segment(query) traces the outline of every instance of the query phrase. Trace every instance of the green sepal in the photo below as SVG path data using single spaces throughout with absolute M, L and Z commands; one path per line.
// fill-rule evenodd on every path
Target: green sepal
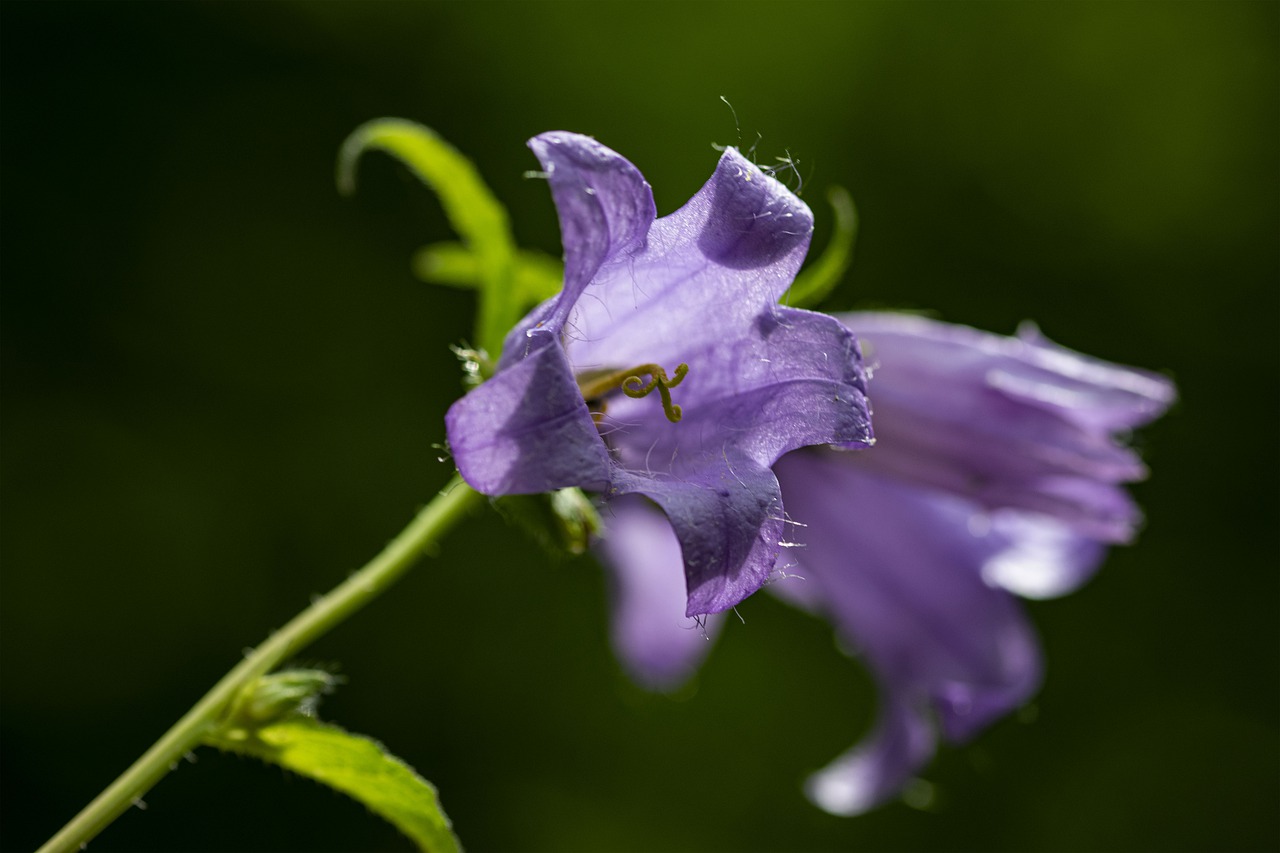
M 356 168 L 360 155 L 369 150 L 381 150 L 397 158 L 436 193 L 452 226 L 475 257 L 480 285 L 476 338 L 478 345 L 490 352 L 499 352 L 505 334 L 523 314 L 519 293 L 513 285 L 515 249 L 506 211 L 493 195 L 468 159 L 425 126 L 401 119 L 377 119 L 360 126 L 343 142 L 338 159 L 336 180 L 343 195 L 354 192 Z
M 350 796 L 396 827 L 422 850 L 434 853 L 457 853 L 461 847 L 441 806 L 435 788 L 376 741 L 316 720 L 308 714 L 319 694 L 332 686 L 333 676 L 317 670 L 293 670 L 265 676 L 246 691 L 220 726 L 202 739 L 206 745 L 271 763 Z
M 851 196 L 843 187 L 833 186 L 828 189 L 827 197 L 834 214 L 834 226 L 831 238 L 821 255 L 810 265 L 799 273 L 791 286 L 781 299 L 782 304 L 798 307 L 811 307 L 820 303 L 838 284 L 850 266 L 858 230 L 859 217 Z
M 599 533 L 602 523 L 597 510 L 587 495 L 577 488 L 568 488 L 549 493 L 530 495 L 507 495 L 494 500 L 495 507 L 512 523 L 523 530 L 552 555 L 557 557 L 581 555 L 588 548 L 591 538 Z
M 330 693 L 339 681 L 339 677 L 327 671 L 314 669 L 289 669 L 263 676 L 241 692 L 226 715 L 224 725 L 243 728 L 255 728 L 297 715 L 313 714 L 321 696 Z
M 481 268 L 477 256 L 465 246 L 455 241 L 428 245 L 416 251 L 412 263 L 413 272 L 421 281 L 465 289 L 478 288 L 481 284 Z M 561 290 L 563 282 L 563 266 L 561 262 L 541 252 L 530 250 L 517 250 L 514 266 L 514 286 L 519 296 L 521 311 L 555 295 Z

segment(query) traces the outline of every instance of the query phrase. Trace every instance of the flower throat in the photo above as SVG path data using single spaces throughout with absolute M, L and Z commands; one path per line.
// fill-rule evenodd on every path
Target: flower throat
M 656 389 L 660 396 L 664 412 L 669 422 L 676 423 L 682 419 L 682 407 L 672 402 L 670 390 L 680 384 L 688 372 L 688 363 L 680 363 L 669 378 L 664 368 L 654 363 L 647 363 L 629 369 L 586 371 L 578 375 L 577 379 L 583 398 L 587 401 L 593 417 L 598 423 L 605 411 L 605 397 L 619 387 L 625 395 L 632 398 L 644 398 Z M 642 374 L 651 378 L 646 384 L 641 379 Z

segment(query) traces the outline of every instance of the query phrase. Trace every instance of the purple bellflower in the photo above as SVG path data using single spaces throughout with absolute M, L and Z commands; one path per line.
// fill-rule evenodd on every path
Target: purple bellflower
M 805 256 L 812 230 L 812 213 L 792 193 L 733 149 L 726 149 L 708 183 L 675 213 L 657 219 L 650 185 L 630 162 L 588 137 L 555 131 L 528 143 L 541 162 L 558 211 L 565 253 L 564 290 L 532 311 L 507 335 L 494 376 L 455 403 L 445 419 L 450 447 L 462 477 L 479 491 L 492 495 L 540 493 L 575 485 L 602 494 L 614 543 L 634 539 L 641 559 L 673 542 L 684 615 L 698 618 L 730 608 L 760 587 L 774 571 L 787 531 L 779 484 L 770 466 L 785 453 L 810 445 L 862 448 L 871 442 L 861 356 L 852 333 L 832 317 L 777 305 Z
M 946 739 L 960 743 L 1027 700 L 1040 685 L 1041 665 L 1038 643 L 1014 596 L 1044 598 L 1067 593 L 1091 577 L 1110 544 L 1128 542 L 1140 522 L 1140 513 L 1119 483 L 1141 479 L 1147 472 L 1135 454 L 1119 441 L 1126 432 L 1159 416 L 1175 397 L 1172 385 L 1162 377 L 1102 362 L 1056 346 L 1028 327 L 1012 338 L 906 315 L 863 313 L 840 317 L 865 345 L 875 373 L 869 384 L 877 435 L 877 445 L 856 455 L 809 447 L 786 455 L 774 465 L 798 547 L 786 552 L 778 570 L 789 577 L 769 590 L 832 621 L 842 643 L 861 656 L 881 689 L 879 719 L 862 743 L 809 780 L 809 794 L 820 807 L 837 814 L 857 814 L 892 798 L 933 755 L 938 728 Z M 640 681 L 659 688 L 675 686 L 697 666 L 710 644 L 679 620 L 678 543 L 655 528 L 642 535 L 650 548 L 639 549 L 633 532 L 616 530 L 600 549 L 615 578 L 614 644 L 625 665 Z M 704 630 L 717 631 L 721 620 L 712 619 Z

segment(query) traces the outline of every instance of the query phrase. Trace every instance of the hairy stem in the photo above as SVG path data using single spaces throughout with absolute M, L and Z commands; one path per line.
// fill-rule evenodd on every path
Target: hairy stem
M 245 657 L 143 755 L 38 851 L 42 853 L 61 853 L 79 850 L 140 798 L 219 725 L 220 718 L 243 689 L 337 625 L 387 589 L 482 498 L 456 476 L 376 557 L 321 599 L 312 604 Z

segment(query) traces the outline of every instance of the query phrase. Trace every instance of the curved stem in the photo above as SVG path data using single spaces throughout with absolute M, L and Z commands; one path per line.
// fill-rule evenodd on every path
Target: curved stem
M 140 758 L 40 849 L 39 853 L 60 853 L 79 850 L 116 818 L 136 802 L 219 723 L 219 719 L 241 690 L 350 616 L 394 583 L 418 558 L 473 507 L 477 505 L 481 496 L 456 476 L 448 484 L 381 553 L 337 587 L 312 604 L 245 657 Z

